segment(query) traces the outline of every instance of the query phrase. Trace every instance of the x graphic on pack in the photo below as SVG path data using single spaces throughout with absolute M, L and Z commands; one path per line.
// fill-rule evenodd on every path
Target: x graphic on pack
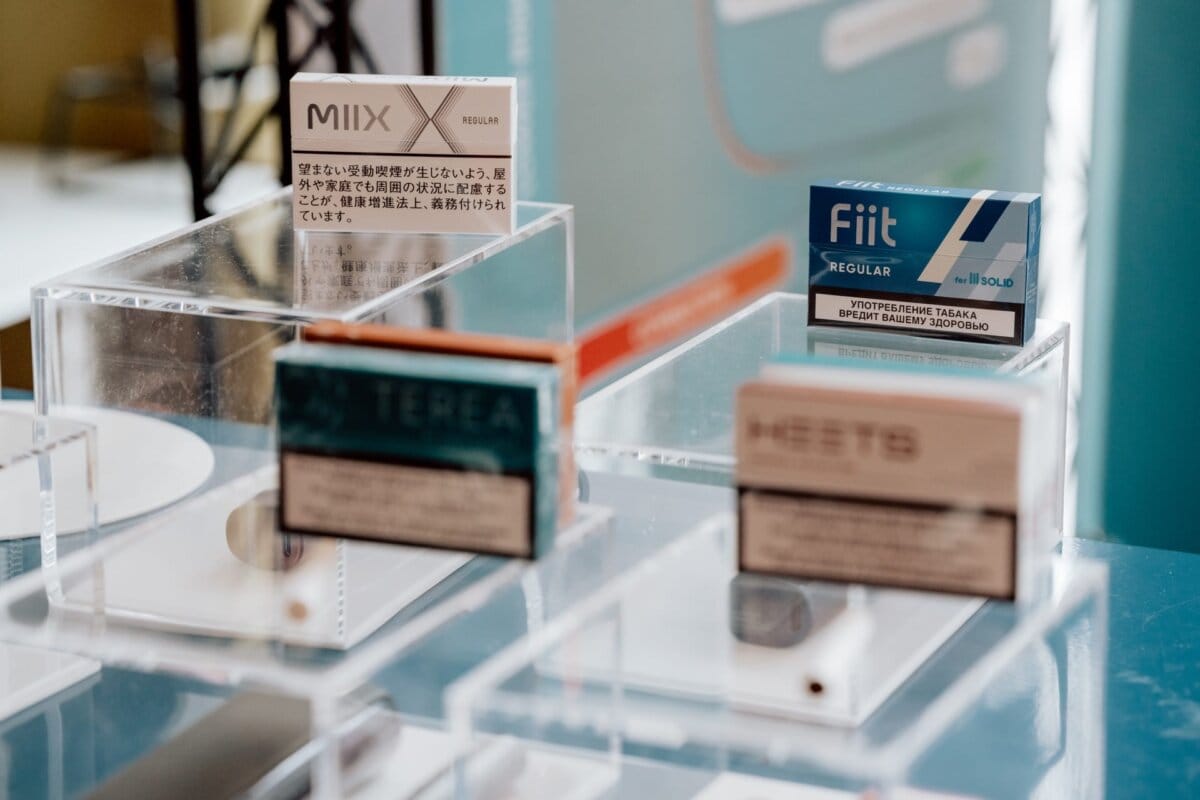
M 415 116 L 414 122 L 407 130 L 401 142 L 403 152 L 410 152 L 427 127 L 432 124 L 453 153 L 462 153 L 464 149 L 462 144 L 451 136 L 447 118 L 463 91 L 463 86 L 452 86 L 431 116 L 408 84 L 397 87 L 404 102 Z

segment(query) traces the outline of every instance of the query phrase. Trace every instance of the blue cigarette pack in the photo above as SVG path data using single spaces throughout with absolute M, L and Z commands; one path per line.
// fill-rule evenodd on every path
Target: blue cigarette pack
M 1040 229 L 1040 194 L 843 180 L 814 184 L 810 191 L 809 325 L 860 327 L 964 340 L 1022 345 L 1032 336 L 1037 316 L 1037 278 Z

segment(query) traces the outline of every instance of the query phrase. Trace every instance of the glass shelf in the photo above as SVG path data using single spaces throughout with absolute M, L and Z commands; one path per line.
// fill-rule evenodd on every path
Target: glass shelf
M 0 761 L 0 793 L 8 797 L 34 797 L 57 798 L 73 797 L 78 783 L 95 781 L 96 759 L 96 729 L 100 724 L 94 704 L 94 693 L 101 680 L 98 663 L 74 656 L 5 644 L 1 649 L 3 664 L 0 670 L 4 708 L 0 720 L 0 750 L 6 754 Z
M 775 292 L 581 401 L 576 422 L 576 451 L 583 468 L 723 485 L 732 483 L 733 468 L 734 396 L 739 385 L 760 375 L 763 365 L 783 352 L 957 370 L 981 370 L 1022 375 L 1051 384 L 1057 430 L 1052 443 L 1058 468 L 1056 497 L 1062 498 L 1065 475 L 1065 443 L 1068 366 L 1068 325 L 1039 319 L 1033 339 L 1024 348 L 959 342 L 904 335 L 812 327 L 807 326 L 807 296 Z M 1056 515 L 1061 528 L 1061 499 Z
M 844 589 L 816 587 L 846 604 L 900 597 L 922 626 L 935 616 L 916 607 L 943 607 L 941 628 L 906 660 L 896 654 L 864 664 L 863 677 L 891 672 L 892 681 L 876 679 L 855 721 L 836 709 L 846 694 L 830 689 L 825 709 L 773 706 L 780 683 L 734 681 L 744 666 L 763 668 L 729 632 L 731 562 L 726 518 L 734 504 L 730 489 L 609 474 L 587 474 L 580 525 L 599 514 L 605 524 L 589 533 L 565 534 L 558 548 L 538 563 L 474 557 L 372 631 L 353 604 L 356 581 L 316 581 L 317 593 L 293 592 L 286 573 L 272 574 L 262 592 L 263 569 L 232 559 L 258 597 L 235 621 L 241 630 L 218 633 L 210 617 L 171 625 L 132 613 L 138 594 L 96 594 L 97 576 L 114 577 L 121 558 L 145 544 L 175 539 L 171 524 L 205 518 L 199 508 L 255 498 L 272 484 L 265 470 L 182 504 L 167 514 L 62 559 L 49 578 L 35 572 L 0 588 L 0 637 L 96 655 L 110 665 L 175 674 L 219 687 L 268 690 L 307 701 L 315 735 L 303 751 L 317 797 L 493 797 L 502 787 L 515 797 L 616 796 L 708 797 L 699 792 L 750 776 L 853 789 L 907 782 L 953 791 L 969 777 L 954 771 L 953 742 L 964 728 L 975 741 L 996 739 L 997 757 L 1020 787 L 1066 779 L 1085 787 L 1103 763 L 1094 738 L 1081 752 L 1078 730 L 1098 731 L 1103 699 L 1103 577 L 1085 562 L 1061 562 L 1044 597 L 1026 606 L 985 605 L 963 598 L 879 592 L 856 598 Z M 393 754 L 372 768 L 370 781 L 341 759 L 355 733 L 345 726 L 381 700 L 400 737 L 376 743 Z M 347 636 L 339 643 L 316 647 L 286 622 L 290 599 L 318 600 L 325 589 L 342 603 L 341 628 L 319 613 L 311 618 L 316 630 Z M 202 547 L 187 554 L 194 564 L 159 558 L 142 588 L 168 585 L 167 575 L 205 563 Z M 347 541 L 325 569 L 361 576 Z M 876 629 L 915 642 L 912 620 Z M 181 610 L 211 616 L 217 606 L 198 600 Z M 229 581 L 188 591 L 222 594 Z M 397 565 L 390 561 L 366 566 L 380 574 Z M 46 589 L 62 589 L 62 602 L 49 600 Z M 777 660 L 783 649 L 760 648 Z
M 369 542 L 278 534 L 274 504 L 278 471 L 269 466 L 180 503 L 167 512 L 53 562 L 0 588 L 0 624 L 7 639 L 83 654 L 107 663 L 186 674 L 209 681 L 235 685 L 247 680 L 299 695 L 349 691 L 353 680 L 341 685 L 330 676 L 363 673 L 354 666 L 362 645 L 392 620 L 440 595 L 439 604 L 416 614 L 452 615 L 472 592 L 491 591 L 531 571 L 549 570 L 586 541 L 606 542 L 611 511 L 582 503 L 572 524 L 559 533 L 560 546 L 544 564 Z
M 1053 567 L 1039 595 L 1018 605 L 916 593 L 795 583 L 771 602 L 802 597 L 813 618 L 809 634 L 797 642 L 749 643 L 734 634 L 737 614 L 763 614 L 764 596 L 733 588 L 732 526 L 720 517 L 702 525 L 575 606 L 569 615 L 513 644 L 451 686 L 447 694 L 448 717 L 459 748 L 458 797 L 493 797 L 504 785 L 473 782 L 471 763 L 484 743 L 505 736 L 607 765 L 619 787 L 654 786 L 654 797 L 717 799 L 721 788 L 771 788 L 753 777 L 803 784 L 780 797 L 839 797 L 822 791 L 890 793 L 902 787 L 985 796 L 1099 796 L 1104 779 L 1103 712 L 1107 610 L 1107 570 L 1094 562 L 1062 558 Z M 953 636 L 923 628 L 956 603 L 963 612 Z M 970 741 L 971 753 L 987 752 L 994 761 L 985 771 L 961 760 L 962 743 Z M 1005 792 L 980 783 L 1001 774 Z
M 275 473 L 268 467 L 182 502 L 169 511 L 58 560 L 52 568 L 24 575 L 0 587 L 0 639 L 94 657 L 108 666 L 171 674 L 217 686 L 259 689 L 309 702 L 315 732 L 331 737 L 359 701 L 355 692 L 365 686 L 377 687 L 402 719 L 438 729 L 443 718 L 442 691 L 453 679 L 490 656 L 496 648 L 555 621 L 580 598 L 631 567 L 704 517 L 726 507 L 726 494 L 704 487 L 603 475 L 584 483 L 589 501 L 578 505 L 574 524 L 560 532 L 555 550 L 533 562 L 332 539 L 306 539 L 300 563 L 288 571 L 263 567 L 277 557 L 273 544 L 258 552 L 241 547 L 235 557 L 228 536 L 231 511 L 268 503 Z

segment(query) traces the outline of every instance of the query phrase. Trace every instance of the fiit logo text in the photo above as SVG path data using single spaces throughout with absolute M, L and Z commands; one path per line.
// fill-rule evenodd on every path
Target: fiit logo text
M 390 105 L 384 105 L 377 112 L 365 104 L 328 104 L 322 109 L 316 104 L 310 103 L 307 108 L 307 126 L 310 130 L 315 127 L 315 123 L 324 126 L 332 125 L 333 130 L 369 131 L 377 122 L 384 131 L 391 132 L 384 117 L 390 109 Z
M 854 228 L 854 244 L 862 246 L 875 246 L 877 230 L 880 240 L 889 246 L 896 247 L 896 242 L 889 232 L 898 220 L 890 216 L 890 209 L 886 206 L 878 207 L 874 204 L 866 205 L 859 203 L 852 207 L 850 203 L 839 203 L 833 205 L 830 212 L 830 243 L 838 243 L 838 231 Z

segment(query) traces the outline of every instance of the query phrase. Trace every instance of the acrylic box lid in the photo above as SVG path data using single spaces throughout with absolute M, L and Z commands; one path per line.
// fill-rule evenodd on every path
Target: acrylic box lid
M 195 224 L 35 286 L 34 298 L 64 299 L 182 313 L 300 323 L 329 319 L 358 322 L 478 263 L 529 240 L 553 227 L 568 225 L 573 211 L 570 205 L 517 202 L 515 233 L 508 235 L 350 233 L 293 230 L 292 189 L 288 187 L 267 198 Z M 347 282 L 346 262 L 351 262 L 353 279 Z

